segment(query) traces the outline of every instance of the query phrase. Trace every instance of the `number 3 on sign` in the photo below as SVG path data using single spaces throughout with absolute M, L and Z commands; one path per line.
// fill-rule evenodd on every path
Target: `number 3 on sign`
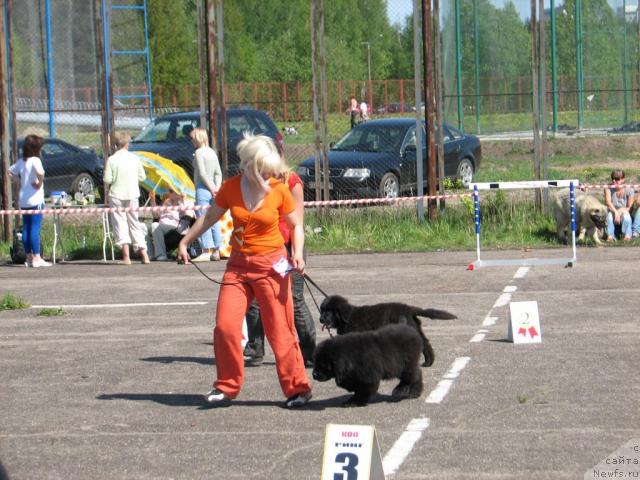
M 338 465 L 342 465 L 342 471 L 339 473 L 334 473 L 333 480 L 358 480 L 358 474 L 356 468 L 358 464 L 358 456 L 353 453 L 346 453 L 338 453 L 335 458 L 335 463 Z
M 328 424 L 326 428 L 322 474 L 322 480 L 384 480 L 384 475 L 377 437 L 373 426 L 359 425 L 348 425 Z

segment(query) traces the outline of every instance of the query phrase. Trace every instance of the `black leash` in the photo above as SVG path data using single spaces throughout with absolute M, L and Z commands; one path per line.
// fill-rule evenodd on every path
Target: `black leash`
M 192 265 L 206 278 L 213 283 L 217 284 L 221 286 L 230 286 L 243 284 L 247 284 L 266 278 L 273 276 L 280 275 L 280 273 L 276 272 L 272 273 L 250 280 L 241 281 L 235 282 L 222 282 L 212 278 L 207 275 L 203 270 L 198 267 L 196 263 L 188 262 Z M 293 270 L 293 268 L 289 268 L 282 273 L 287 274 Z
M 233 282 L 222 282 L 210 277 L 199 267 L 194 262 L 188 262 L 191 264 L 207 279 L 213 283 L 223 286 L 230 286 L 242 284 L 247 284 L 266 278 L 280 274 L 276 272 L 259 277 L 252 280 Z M 326 297 L 329 297 L 316 282 L 306 273 L 304 273 L 303 278 L 310 295 L 319 313 L 320 311 L 320 307 L 309 285 L 309 284 L 313 285 L 316 289 Z M 323 324 L 322 329 L 327 328 L 330 336 L 333 336 L 329 328 L 324 325 Z M 283 273 L 288 273 L 294 270 L 293 268 L 289 268 Z

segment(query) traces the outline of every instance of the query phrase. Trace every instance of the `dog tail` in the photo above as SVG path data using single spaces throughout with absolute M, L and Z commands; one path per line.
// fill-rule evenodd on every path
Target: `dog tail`
M 447 311 L 436 309 L 416 309 L 416 315 L 423 317 L 427 317 L 433 319 L 444 319 L 448 320 L 453 319 L 457 319 L 457 316 Z

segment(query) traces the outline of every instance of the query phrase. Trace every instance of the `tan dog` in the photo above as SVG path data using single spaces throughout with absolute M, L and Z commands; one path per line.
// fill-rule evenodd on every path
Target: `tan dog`
M 584 241 L 585 234 L 589 235 L 597 245 L 601 245 L 600 236 L 601 231 L 606 229 L 606 224 L 607 208 L 595 197 L 587 194 L 579 190 L 575 190 L 575 197 L 576 223 L 579 241 Z M 569 189 L 562 189 L 557 192 L 554 199 L 554 212 L 556 223 L 558 239 L 562 242 L 567 242 L 567 231 L 570 231 L 571 218 L 570 203 L 570 194 Z

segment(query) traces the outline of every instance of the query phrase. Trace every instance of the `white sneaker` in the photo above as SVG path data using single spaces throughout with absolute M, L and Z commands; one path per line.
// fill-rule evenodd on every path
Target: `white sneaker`
M 216 249 L 211 255 L 211 261 L 220 261 L 221 257 L 220 258 L 220 253 L 218 249 Z
M 30 265 L 34 268 L 45 267 L 49 267 L 53 264 L 44 260 L 40 259 L 40 260 L 32 262 L 32 265 Z
M 212 254 L 210 253 L 203 253 L 198 256 L 190 260 L 192 263 L 207 262 L 211 261 L 211 258 Z
M 160 255 L 155 258 L 155 261 L 167 261 L 168 259 L 169 258 L 165 255 Z

